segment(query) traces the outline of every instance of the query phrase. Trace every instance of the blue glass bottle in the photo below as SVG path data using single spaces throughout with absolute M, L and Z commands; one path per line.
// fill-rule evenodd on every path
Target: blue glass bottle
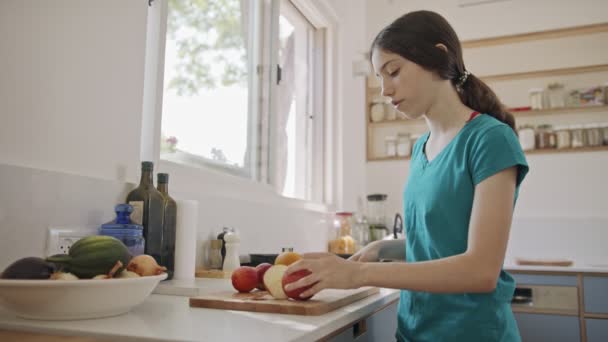
M 115 237 L 124 243 L 127 247 L 132 256 L 144 254 L 145 241 L 143 235 L 143 226 L 135 223 L 131 223 L 130 215 L 133 210 L 132 206 L 128 204 L 119 204 L 115 206 L 116 215 L 116 219 L 110 222 L 101 225 L 99 232 L 99 235 L 105 235 Z

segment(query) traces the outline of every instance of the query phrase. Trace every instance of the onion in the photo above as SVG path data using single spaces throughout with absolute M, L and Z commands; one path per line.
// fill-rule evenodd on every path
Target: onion
M 137 273 L 126 270 L 123 270 L 118 276 L 117 278 L 135 278 L 140 277 Z
M 73 274 L 71 273 L 59 272 L 55 272 L 51 274 L 50 279 L 55 280 L 78 280 L 79 278 Z
M 167 270 L 167 268 L 163 266 L 158 265 L 155 259 L 149 255 L 143 254 L 132 258 L 127 267 L 128 271 L 134 272 L 141 276 L 150 276 L 157 275 L 161 274 Z

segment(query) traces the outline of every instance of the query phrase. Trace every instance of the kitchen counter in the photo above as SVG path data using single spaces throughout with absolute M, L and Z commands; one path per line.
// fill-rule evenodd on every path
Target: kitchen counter
M 399 290 L 382 289 L 376 294 L 326 314 L 318 316 L 307 316 L 272 314 L 196 308 L 189 307 L 189 297 L 194 291 L 203 294 L 231 288 L 229 279 L 198 279 L 192 282 L 168 282 L 159 287 L 156 292 L 175 292 L 183 295 L 153 294 L 142 304 L 125 315 L 99 319 L 71 321 L 45 321 L 29 320 L 18 318 L 0 308 L 0 329 L 59 335 L 105 338 L 115 341 L 119 340 L 134 341 L 238 341 L 242 340 L 271 342 L 300 341 L 314 341 L 327 336 L 368 316 L 399 299 Z
M 608 264 L 595 264 L 591 265 L 583 264 L 576 264 L 576 263 L 571 266 L 563 267 L 565 266 L 525 266 L 510 264 L 505 264 L 504 269 L 509 272 L 518 272 L 561 273 L 587 273 L 608 274 Z

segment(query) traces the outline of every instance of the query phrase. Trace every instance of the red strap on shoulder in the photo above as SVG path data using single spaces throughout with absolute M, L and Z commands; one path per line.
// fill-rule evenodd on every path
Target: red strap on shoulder
M 481 114 L 480 112 L 476 111 L 475 111 L 471 113 L 470 118 L 465 122 L 470 122 L 472 120 L 477 116 Z

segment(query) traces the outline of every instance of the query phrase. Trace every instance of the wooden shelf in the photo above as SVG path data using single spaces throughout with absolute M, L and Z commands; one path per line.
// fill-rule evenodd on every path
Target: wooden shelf
M 608 64 L 603 64 L 599 65 L 594 65 L 575 67 L 570 67 L 555 69 L 537 70 L 533 71 L 491 75 L 483 75 L 477 76 L 485 82 L 491 82 L 512 80 L 534 78 L 556 76 L 586 73 L 590 73 L 608 71 Z
M 525 152 L 526 155 L 555 154 L 562 153 L 574 153 L 595 152 L 608 151 L 608 146 L 598 146 L 596 147 L 570 148 L 568 149 L 543 149 L 528 151 Z M 405 160 L 409 160 L 411 157 L 372 157 L 367 159 L 368 162 L 373 161 L 386 161 Z
M 575 107 L 553 108 L 537 110 L 510 111 L 516 117 L 543 116 L 557 114 L 563 114 L 580 113 L 608 111 L 608 105 L 601 106 L 585 106 Z M 371 127 L 382 127 L 400 124 L 400 125 L 404 124 L 408 125 L 415 124 L 423 124 L 425 120 L 421 119 L 410 120 L 412 119 L 397 119 L 395 120 L 390 120 L 375 122 L 370 122 L 367 124 Z
M 567 153 L 572 153 L 589 152 L 608 151 L 608 146 L 598 146 L 594 147 L 583 147 L 579 148 L 557 149 L 540 149 L 536 150 L 526 151 L 526 155 L 546 154 Z
M 601 24 L 596 24 L 581 26 L 533 32 L 488 38 L 463 41 L 461 42 L 463 49 L 474 48 L 480 48 L 484 47 L 518 43 L 540 40 L 553 39 L 575 36 L 594 34 L 605 32 L 608 32 L 608 23 L 599 23 Z
M 567 114 L 571 113 L 592 112 L 608 111 L 608 105 L 603 105 L 601 106 L 598 105 L 594 106 L 585 106 L 573 107 L 555 108 L 551 108 L 538 110 L 510 111 L 516 118 L 522 116 L 535 116 L 557 114 Z

